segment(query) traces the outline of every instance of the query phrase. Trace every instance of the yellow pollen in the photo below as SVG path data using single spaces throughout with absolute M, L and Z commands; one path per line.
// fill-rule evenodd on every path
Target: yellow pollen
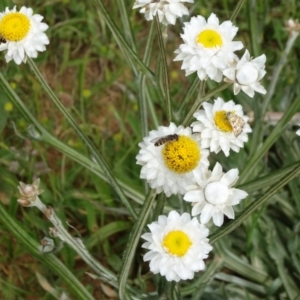
M 23 39 L 28 33 L 30 29 L 30 21 L 27 16 L 21 13 L 17 12 L 13 12 L 8 14 L 4 16 L 0 22 L 0 35 L 7 41 L 19 41 Z
M 162 154 L 164 161 L 165 165 L 171 170 L 177 173 L 186 173 L 191 171 L 196 168 L 201 158 L 200 148 L 196 141 L 191 138 L 187 136 L 179 136 L 177 142 L 176 140 L 167 142 L 162 149 Z
M 208 48 L 221 47 L 223 44 L 222 38 L 220 34 L 214 30 L 210 29 L 205 29 L 207 30 L 203 30 L 197 37 L 197 38 L 196 42 L 201 44 L 206 48 Z
M 181 257 L 185 255 L 192 244 L 192 243 L 187 234 L 182 231 L 178 230 L 177 230 L 169 232 L 164 238 L 163 241 L 163 246 L 166 251 L 170 254 L 172 255 Z
M 226 132 L 232 132 L 233 130 L 233 129 L 228 119 L 227 115 L 227 111 L 221 110 L 223 111 L 218 111 L 215 113 L 214 120 L 216 125 L 221 131 Z

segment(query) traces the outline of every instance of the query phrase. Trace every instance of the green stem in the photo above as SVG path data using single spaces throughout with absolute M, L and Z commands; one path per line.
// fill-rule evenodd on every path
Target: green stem
M 216 94 L 225 89 L 231 85 L 231 83 L 223 83 L 222 85 L 214 89 L 205 95 L 201 97 L 198 97 L 197 99 L 188 113 L 182 123 L 183 126 L 187 126 L 189 123 L 194 113 L 204 101 L 206 101 L 210 98 L 214 96 Z
M 46 82 L 37 68 L 33 61 L 29 57 L 28 61 L 31 69 L 42 86 L 50 98 L 59 110 L 67 120 L 71 126 L 77 134 L 85 144 L 89 150 L 91 155 L 99 165 L 104 172 L 108 179 L 111 185 L 120 198 L 125 207 L 126 207 L 133 217 L 136 217 L 136 214 L 130 203 L 128 201 L 123 191 L 115 179 L 106 162 L 94 145 L 84 133 L 80 128 L 72 117 L 59 100 Z
M 218 230 L 209 237 L 210 239 L 210 243 L 213 244 L 219 239 L 223 237 L 241 225 L 243 221 L 247 219 L 250 216 L 262 205 L 269 199 L 274 195 L 283 187 L 289 182 L 299 175 L 300 173 L 300 165 L 299 165 L 295 168 L 283 179 L 269 189 L 267 191 L 260 199 L 251 203 L 237 218 L 233 220 L 227 225 Z
M 153 204 L 156 196 L 155 190 L 150 190 L 145 200 L 141 211 L 138 219 L 135 223 L 133 228 L 130 234 L 129 240 L 123 257 L 121 269 L 119 276 L 119 298 L 122 300 L 126 300 L 126 284 L 128 276 L 132 263 L 133 259 L 135 255 L 137 246 L 144 228 L 148 219 L 148 217 L 153 208 Z
M 155 85 L 155 81 L 153 72 L 148 68 L 145 65 L 138 57 L 137 55 L 131 48 L 124 39 L 119 30 L 114 22 L 110 17 L 109 13 L 106 10 L 101 0 L 95 0 L 95 4 L 96 3 L 99 10 L 104 21 L 110 29 L 114 37 L 120 48 L 124 53 L 124 55 L 127 59 L 127 60 L 130 64 L 135 74 L 136 75 L 137 75 L 139 70 L 142 71 Z
M 245 0 L 240 0 L 236 6 L 234 11 L 233 12 L 231 17 L 230 18 L 231 21 L 233 22 L 239 13 L 241 9 L 244 4 Z
M 147 94 L 146 76 L 142 73 L 140 73 L 139 76 L 138 80 L 139 84 L 139 95 L 138 99 L 139 103 L 140 119 L 140 123 L 142 131 L 142 136 L 144 137 L 148 135 L 148 115 L 147 102 L 148 92 Z M 147 42 L 143 59 L 143 63 L 147 66 L 150 62 L 151 53 L 154 36 L 155 35 L 154 26 L 153 22 L 152 22 L 148 36 Z
M 291 33 L 287 42 L 286 46 L 276 67 L 273 72 L 273 74 L 271 77 L 271 81 L 266 95 L 263 102 L 262 109 L 262 116 L 264 116 L 267 110 L 268 106 L 268 105 L 274 94 L 277 83 L 282 70 L 287 61 L 288 54 L 289 54 L 299 34 L 300 33 L 295 31 Z
M 22 244 L 27 251 L 41 262 L 51 270 L 55 274 L 60 278 L 62 278 L 74 293 L 77 299 L 88 300 L 92 300 L 94 299 L 82 284 L 71 271 L 69 271 L 65 265 L 53 254 L 42 254 L 39 249 L 39 244 L 30 236 L 23 230 L 22 226 L 17 223 L 5 210 L 1 204 L 0 206 L 0 219 L 1 223 L 9 230 L 16 239 L 16 240 Z
M 192 97 L 198 86 L 199 80 L 198 76 L 197 75 L 193 82 L 186 94 L 183 100 L 182 100 L 180 105 L 178 109 L 174 114 L 174 117 L 176 121 L 179 121 L 180 118 L 190 99 Z
M 240 174 L 240 178 L 239 182 L 242 183 L 246 182 L 247 179 L 255 173 L 254 171 L 257 165 L 268 150 L 277 140 L 281 134 L 286 124 L 299 109 L 300 105 L 300 95 L 298 98 L 293 100 L 291 104 L 286 111 L 284 115 L 276 125 L 271 133 L 267 138 L 263 144 L 259 147 L 258 151 L 253 154 L 248 161 L 245 167 Z
M 117 3 L 119 7 L 121 17 L 123 28 L 123 32 L 124 32 L 127 43 L 128 43 L 133 51 L 133 52 L 137 53 L 136 46 L 133 34 L 132 29 L 130 25 L 130 21 L 127 13 L 127 9 L 126 4 L 124 0 L 117 0 Z
M 169 84 L 167 61 L 165 49 L 163 36 L 162 35 L 161 24 L 159 21 L 158 15 L 157 17 L 156 15 L 155 20 L 156 30 L 158 34 L 157 33 L 161 60 L 162 64 L 161 66 L 162 70 L 162 80 L 161 85 L 164 92 L 164 98 L 165 102 L 166 112 L 168 123 L 170 123 L 172 118 L 171 111 L 171 110 L 170 89 Z
M 259 39 L 260 35 L 258 31 L 258 27 L 257 23 L 258 19 L 257 12 L 257 5 L 258 7 L 256 0 L 248 0 L 249 23 L 251 38 L 251 44 L 253 52 L 255 57 L 259 55 L 260 52 L 259 47 L 260 41 Z
M 73 238 L 65 228 L 53 209 L 47 206 L 41 201 L 39 197 L 37 197 L 33 205 L 40 210 L 44 214 L 45 214 L 48 219 L 54 226 L 55 230 L 52 231 L 53 236 L 57 237 L 63 242 L 70 246 L 100 277 L 105 281 L 117 289 L 117 276 L 103 266 L 91 256 L 81 240 Z

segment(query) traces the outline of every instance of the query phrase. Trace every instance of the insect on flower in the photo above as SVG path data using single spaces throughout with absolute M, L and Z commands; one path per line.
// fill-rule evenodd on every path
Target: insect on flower
M 6 43 L 6 41 L 0 34 L 0 43 Z
M 232 127 L 235 137 L 238 137 L 241 133 L 243 130 L 244 124 L 245 126 L 245 121 L 239 116 L 234 113 L 230 112 L 227 112 L 227 117 L 229 122 Z
M 157 147 L 160 146 L 168 142 L 175 141 L 175 140 L 178 141 L 179 136 L 176 134 L 172 134 L 168 135 L 156 138 L 150 141 Z

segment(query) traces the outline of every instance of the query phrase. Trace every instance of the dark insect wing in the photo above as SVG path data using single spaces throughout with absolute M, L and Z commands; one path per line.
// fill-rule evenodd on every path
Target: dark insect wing
M 172 135 L 168 135 L 152 139 L 151 141 L 156 147 L 159 146 L 160 146 L 166 143 L 171 141 L 178 140 L 178 135 L 176 134 L 170 134 Z

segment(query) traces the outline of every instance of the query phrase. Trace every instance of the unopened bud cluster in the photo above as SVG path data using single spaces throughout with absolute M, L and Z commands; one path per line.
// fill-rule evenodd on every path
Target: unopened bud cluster
M 17 200 L 21 206 L 33 206 L 36 200 L 36 198 L 44 191 L 41 189 L 39 189 L 40 179 L 38 178 L 31 184 L 26 184 L 22 182 L 20 182 L 20 184 L 18 187 L 19 191 L 21 195 L 21 198 Z

